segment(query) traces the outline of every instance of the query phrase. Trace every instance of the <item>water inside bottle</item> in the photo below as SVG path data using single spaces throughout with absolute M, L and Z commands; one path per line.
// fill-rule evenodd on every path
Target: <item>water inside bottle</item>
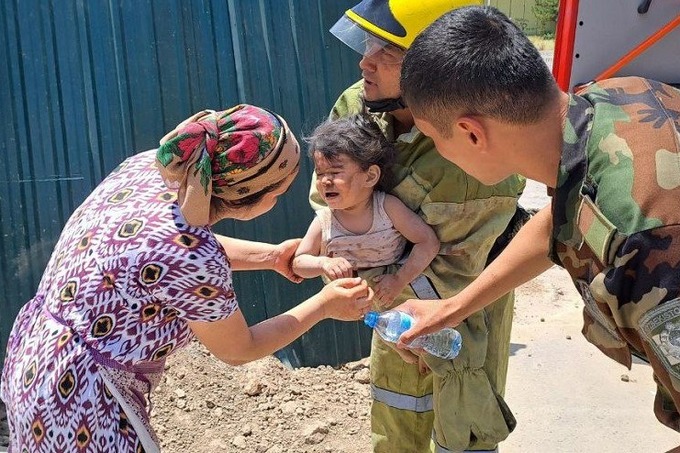
M 402 333 L 411 328 L 412 318 L 408 314 L 400 312 L 395 312 L 399 314 L 399 319 L 394 322 L 389 322 L 385 330 L 390 339 L 396 342 Z

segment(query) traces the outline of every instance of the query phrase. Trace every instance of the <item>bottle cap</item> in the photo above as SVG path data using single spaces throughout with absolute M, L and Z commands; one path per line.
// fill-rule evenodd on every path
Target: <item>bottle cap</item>
M 374 311 L 368 311 L 364 317 L 364 323 L 369 326 L 369 327 L 374 328 L 377 323 L 379 315 L 380 314 Z

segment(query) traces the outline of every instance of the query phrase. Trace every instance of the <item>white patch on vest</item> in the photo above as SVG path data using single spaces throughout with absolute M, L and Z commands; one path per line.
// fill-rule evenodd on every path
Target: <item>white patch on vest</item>
M 661 188 L 668 190 L 674 189 L 680 186 L 680 172 L 677 170 L 680 165 L 680 154 L 669 151 L 665 149 L 661 149 L 656 152 L 655 158 L 657 178 L 657 182 Z

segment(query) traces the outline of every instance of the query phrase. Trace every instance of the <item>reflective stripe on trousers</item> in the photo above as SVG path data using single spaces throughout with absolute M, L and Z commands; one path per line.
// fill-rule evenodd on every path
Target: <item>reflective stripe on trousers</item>
M 434 410 L 433 408 L 432 394 L 428 394 L 421 397 L 416 397 L 409 395 L 402 394 L 377 387 L 373 383 L 371 385 L 372 396 L 374 400 L 394 408 L 404 410 L 420 413 Z

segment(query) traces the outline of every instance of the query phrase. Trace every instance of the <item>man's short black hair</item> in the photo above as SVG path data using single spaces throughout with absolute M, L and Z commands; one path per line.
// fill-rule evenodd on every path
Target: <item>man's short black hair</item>
M 537 49 L 513 22 L 496 8 L 473 6 L 456 9 L 442 16 L 419 35 L 407 52 L 402 66 L 401 83 L 402 96 L 413 113 L 427 120 L 441 133 L 448 136 L 452 112 L 486 116 L 512 123 L 533 123 L 540 119 L 559 91 L 551 74 Z

